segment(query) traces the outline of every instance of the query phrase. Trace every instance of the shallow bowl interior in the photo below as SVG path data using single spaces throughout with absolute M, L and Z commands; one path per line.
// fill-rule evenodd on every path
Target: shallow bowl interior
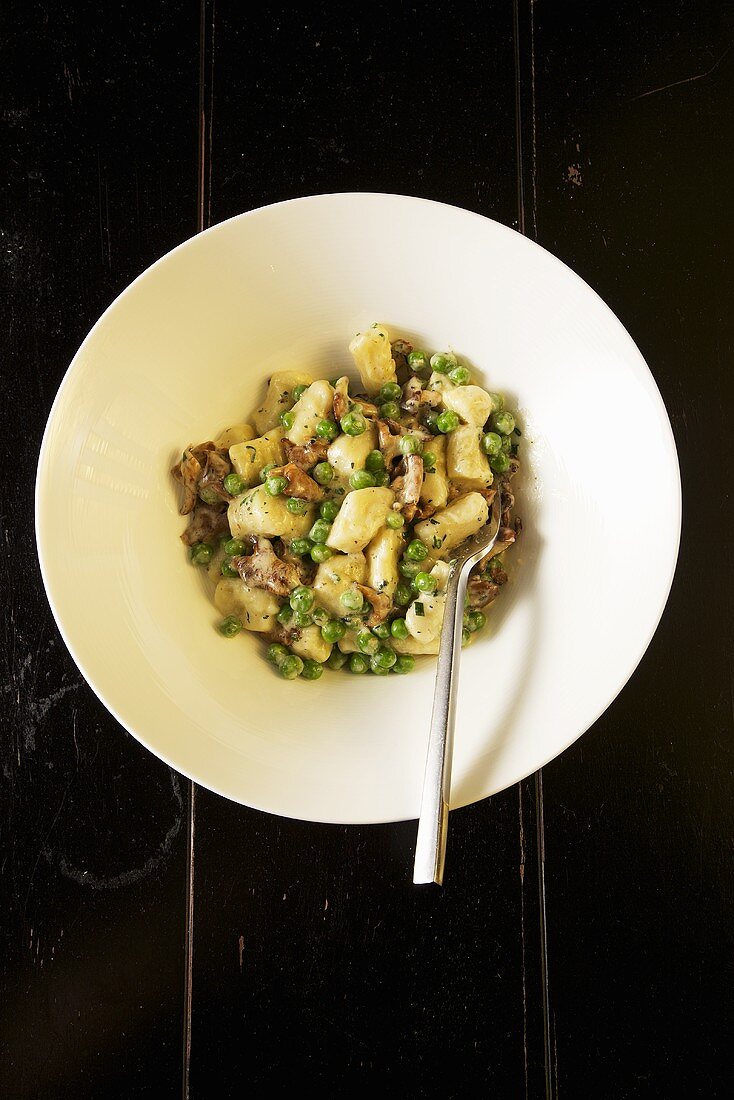
M 106 312 L 79 350 L 53 406 L 40 458 L 36 500 L 39 554 L 49 598 L 64 639 L 88 682 L 124 726 L 155 753 L 196 781 L 237 801 L 288 816 L 335 822 L 387 821 L 417 816 L 435 668 L 427 658 L 411 676 L 376 678 L 326 673 L 319 682 L 282 682 L 265 663 L 262 641 L 250 636 L 224 641 L 213 628 L 218 617 L 179 542 L 178 496 L 167 470 L 184 444 L 204 439 L 252 412 L 273 369 L 293 366 L 330 378 L 350 364 L 346 346 L 354 332 L 375 320 L 433 350 L 451 345 L 488 388 L 504 391 L 523 428 L 523 471 L 518 503 L 525 530 L 511 557 L 511 582 L 490 613 L 491 625 L 462 658 L 452 802 L 460 806 L 500 790 L 550 759 L 585 731 L 621 689 L 645 650 L 667 599 L 677 553 L 680 519 L 680 480 L 669 422 L 651 374 L 626 331 L 591 289 L 553 256 L 506 227 L 462 210 L 408 197 L 348 194 L 293 200 L 237 217 L 184 244 L 145 272 Z M 631 478 L 645 486 L 645 506 L 629 514 Z M 634 529 L 634 570 L 618 568 L 631 525 Z

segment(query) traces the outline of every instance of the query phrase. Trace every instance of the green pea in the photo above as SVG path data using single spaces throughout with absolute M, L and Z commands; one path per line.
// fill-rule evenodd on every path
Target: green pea
M 320 564 L 328 560 L 332 555 L 332 550 L 328 547 L 322 544 L 318 544 L 313 546 L 310 552 L 311 559 L 316 563 Z
M 331 442 L 339 435 L 339 428 L 335 422 L 327 419 L 323 419 L 316 425 L 316 435 L 321 439 Z
M 286 501 L 286 508 L 291 514 L 298 515 L 304 515 L 308 510 L 308 503 L 300 498 L 290 497 Z
M 281 413 L 279 418 L 281 424 L 286 431 L 288 431 L 293 427 L 295 420 L 295 413 L 290 410 Z
M 356 674 L 361 674 L 366 673 L 369 667 L 369 662 L 367 657 L 359 653 L 352 653 L 349 658 L 349 670 Z
M 285 645 L 276 642 L 269 645 L 267 652 L 267 657 L 270 662 L 276 665 L 280 665 L 284 659 L 289 656 L 289 650 Z
M 404 618 L 397 618 L 392 621 L 390 628 L 391 634 L 394 638 L 402 640 L 408 637 L 409 632 Z
M 303 556 L 310 553 L 313 544 L 309 538 L 297 538 L 290 541 L 290 550 L 294 555 Z
M 239 474 L 232 472 L 227 475 L 224 479 L 223 484 L 224 489 L 229 495 L 234 496 L 242 494 L 245 490 L 246 486 L 244 480 Z
M 453 353 L 448 352 L 444 353 L 435 353 L 430 360 L 430 365 L 433 371 L 442 374 L 447 374 L 459 364 L 456 357 Z
M 424 421 L 426 428 L 434 435 L 438 435 L 442 433 L 438 425 L 438 419 L 441 414 L 436 409 L 432 409 L 425 414 Z
M 393 530 L 397 530 L 403 527 L 405 522 L 404 518 L 400 512 L 392 511 L 387 515 L 386 522 L 387 526 Z
M 275 496 L 281 495 L 287 487 L 288 483 L 286 478 L 279 476 L 269 476 L 265 483 L 265 489 L 270 495 Z
M 400 408 L 398 404 L 394 402 L 385 402 L 380 407 L 380 414 L 383 419 L 391 419 L 395 420 L 399 419 L 400 413 Z
M 509 469 L 510 459 L 508 455 L 501 451 L 500 453 L 490 458 L 490 468 L 496 473 L 501 474 L 505 473 Z
M 482 629 L 486 623 L 486 616 L 481 611 L 476 610 L 469 612 L 467 624 L 469 631 L 472 633 Z
M 326 485 L 330 483 L 334 476 L 334 468 L 327 462 L 321 462 L 316 464 L 312 472 L 313 476 L 318 483 L 322 485 Z
M 424 471 L 434 470 L 437 459 L 436 453 L 429 451 L 424 451 L 422 455 L 423 459 Z
M 484 434 L 481 439 L 481 446 L 483 451 L 489 456 L 494 456 L 500 453 L 502 446 L 502 437 L 498 434 L 492 431 Z
M 374 482 L 375 486 L 382 487 L 389 485 L 390 480 L 390 476 L 386 470 L 382 470 L 373 474 Z
M 407 585 L 401 583 L 396 586 L 393 598 L 396 605 L 403 607 L 408 605 L 411 601 L 413 596 L 411 588 Z
M 513 414 L 508 411 L 500 411 L 492 414 L 491 422 L 494 429 L 499 433 L 506 436 L 511 435 L 515 428 L 515 420 Z
M 294 402 L 297 402 L 305 391 L 309 388 L 308 384 L 300 384 L 294 388 L 293 393 L 293 398 Z
M 406 434 L 400 438 L 399 446 L 401 453 L 405 455 L 416 454 L 420 454 L 422 450 L 422 444 L 418 437 L 410 434 Z
M 242 629 L 243 624 L 240 619 L 235 616 L 226 616 L 220 623 L 218 627 L 219 632 L 226 638 L 232 638 L 238 634 Z
M 221 565 L 220 572 L 223 577 L 233 578 L 239 576 L 237 569 L 232 566 L 230 558 L 226 558 Z
M 372 450 L 367 456 L 365 460 L 365 469 L 372 473 L 376 473 L 385 469 L 385 463 L 383 454 L 378 450 Z
M 440 432 L 447 434 L 453 431 L 458 427 L 459 421 L 458 415 L 453 410 L 445 410 L 437 416 L 436 424 Z
M 448 378 L 457 385 L 466 385 L 470 379 L 470 371 L 465 367 L 461 366 L 457 366 L 449 371 Z
M 332 526 L 323 519 L 317 519 L 309 531 L 309 538 L 316 544 L 324 544 L 328 537 Z
M 408 354 L 407 359 L 408 366 L 415 372 L 421 372 L 426 370 L 429 365 L 429 360 L 425 351 L 415 349 Z
M 399 655 L 395 663 L 392 667 L 391 672 L 399 674 L 406 674 L 413 670 L 415 665 L 415 660 L 414 656 L 407 654 L 403 655 Z
M 336 647 L 334 647 L 330 655 L 325 663 L 327 667 L 333 670 L 338 670 L 342 669 L 349 659 L 347 654 L 343 653 Z
M 428 555 L 428 549 L 420 539 L 413 539 L 408 545 L 405 551 L 405 556 L 413 562 L 420 562 L 426 559 Z
M 380 404 L 399 401 L 402 391 L 400 385 L 395 382 L 390 382 L 383 385 L 379 391 L 378 400 Z
M 312 681 L 320 678 L 323 672 L 323 665 L 317 661 L 310 659 L 303 659 L 303 668 L 300 675 L 303 679 Z
M 390 624 L 383 622 L 375 625 L 372 629 L 372 633 L 379 639 L 384 640 L 390 637 Z
M 365 625 L 365 620 L 369 612 L 367 608 L 358 613 L 356 612 L 346 615 L 342 620 L 347 629 L 357 632 L 363 629 Z
M 424 571 L 417 573 L 412 582 L 420 592 L 432 593 L 436 590 L 438 586 L 436 578 L 427 572 Z
M 374 477 L 368 470 L 356 470 L 351 475 L 349 479 L 349 484 L 354 490 L 358 490 L 370 487 L 374 487 L 375 483 Z
M 270 471 L 276 467 L 277 463 L 270 463 L 263 466 L 260 472 L 259 478 L 262 483 L 266 482 Z
M 205 504 L 213 505 L 217 503 L 221 498 L 214 488 L 204 486 L 206 487 L 199 489 L 199 497 Z
M 364 598 L 361 592 L 355 588 L 351 588 L 340 594 L 340 602 L 350 611 L 360 611 L 364 605 Z
M 373 654 L 370 661 L 370 665 L 373 672 L 378 670 L 388 670 L 395 665 L 397 658 L 396 653 L 388 646 L 382 646 Z
M 465 627 L 462 631 L 462 647 L 466 647 L 471 640 L 472 635 L 470 631 Z
M 373 665 L 371 660 L 370 662 L 370 669 L 373 674 L 383 676 L 389 675 L 390 669 L 382 667 L 378 665 Z
M 334 644 L 340 640 L 346 634 L 346 628 L 344 624 L 338 620 L 330 620 L 321 626 L 321 633 L 324 640 L 330 644 Z
M 330 615 L 326 609 L 319 607 L 315 607 L 311 614 L 314 624 L 322 627 L 327 623 L 331 621 Z
M 398 567 L 401 575 L 411 580 L 416 576 L 418 572 L 422 571 L 420 563 L 403 558 L 400 562 Z
M 244 541 L 238 538 L 232 538 L 225 541 L 223 545 L 224 552 L 229 556 L 240 556 L 244 554 L 246 547 Z
M 340 421 L 340 425 L 344 433 L 354 437 L 363 434 L 367 427 L 367 423 L 365 418 L 360 411 L 353 410 L 344 415 Z
M 502 444 L 501 448 L 504 453 L 508 454 L 512 453 L 513 444 L 511 435 L 507 435 L 502 437 Z
M 303 611 L 294 612 L 293 625 L 299 628 L 305 628 L 313 625 L 313 617 L 309 612 Z
M 364 629 L 359 632 L 357 636 L 357 644 L 361 652 L 371 655 L 375 653 L 379 647 L 379 640 L 374 636 L 370 630 Z
M 294 680 L 302 673 L 304 666 L 303 660 L 297 656 L 290 654 L 279 664 L 279 670 L 282 677 L 288 680 Z
M 293 618 L 294 613 L 289 604 L 285 604 L 280 609 L 276 616 L 278 622 L 284 625 L 290 623 Z
M 306 586 L 301 585 L 292 590 L 289 600 L 291 608 L 296 612 L 309 612 L 315 602 L 315 596 L 312 590 Z
M 320 517 L 330 523 L 335 519 L 341 507 L 335 501 L 327 500 L 322 502 L 319 509 Z
M 490 392 L 489 396 L 492 402 L 494 412 L 501 412 L 504 408 L 504 398 L 502 394 L 494 392 Z
M 199 542 L 192 545 L 190 551 L 190 558 L 192 563 L 200 566 L 207 565 L 211 560 L 214 553 L 214 549 L 209 543 L 203 542 Z

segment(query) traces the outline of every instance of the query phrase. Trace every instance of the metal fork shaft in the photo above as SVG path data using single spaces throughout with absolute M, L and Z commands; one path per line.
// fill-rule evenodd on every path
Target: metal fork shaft
M 441 635 L 420 816 L 417 837 L 413 882 L 417 884 L 442 883 L 446 851 L 454 726 L 463 623 L 463 608 L 472 561 L 453 567 L 447 583 L 445 608 Z

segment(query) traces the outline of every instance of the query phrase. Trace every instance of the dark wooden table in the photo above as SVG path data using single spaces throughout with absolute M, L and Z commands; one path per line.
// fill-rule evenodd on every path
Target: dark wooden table
M 298 1095 L 309 1084 L 322 1096 L 656 1098 L 732 1096 L 734 960 L 731 427 L 734 6 L 722 0 L 515 1 L 373 5 L 336 14 L 322 4 L 246 6 L 234 0 L 16 2 L 4 18 L 2 126 L 3 420 L 0 882 L 0 1095 L 9 1099 L 65 1097 L 219 1097 Z M 681 458 L 686 526 L 677 576 L 662 624 L 631 682 L 590 732 L 539 775 L 453 816 L 448 882 L 442 892 L 416 891 L 409 882 L 414 825 L 345 828 L 285 821 L 228 803 L 169 771 L 122 731 L 86 687 L 60 640 L 45 599 L 33 546 L 33 480 L 43 426 L 63 371 L 89 327 L 114 296 L 151 261 L 204 226 L 262 204 L 302 194 L 345 190 L 398 191 L 452 202 L 513 225 L 559 255 L 599 291 L 637 339 L 668 405 Z M 624 479 L 639 486 L 619 549 L 619 570 L 635 574 L 634 510 L 645 508 L 644 476 L 631 453 L 618 456 Z

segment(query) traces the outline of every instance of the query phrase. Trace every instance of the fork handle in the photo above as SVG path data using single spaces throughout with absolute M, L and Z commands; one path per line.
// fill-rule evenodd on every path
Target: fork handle
M 438 662 L 417 838 L 413 880 L 415 884 L 442 883 L 447 839 L 452 756 L 456 706 L 456 696 L 463 624 L 463 608 L 467 587 L 470 562 L 461 567 L 454 566 L 447 582 L 446 599 L 440 642 Z

